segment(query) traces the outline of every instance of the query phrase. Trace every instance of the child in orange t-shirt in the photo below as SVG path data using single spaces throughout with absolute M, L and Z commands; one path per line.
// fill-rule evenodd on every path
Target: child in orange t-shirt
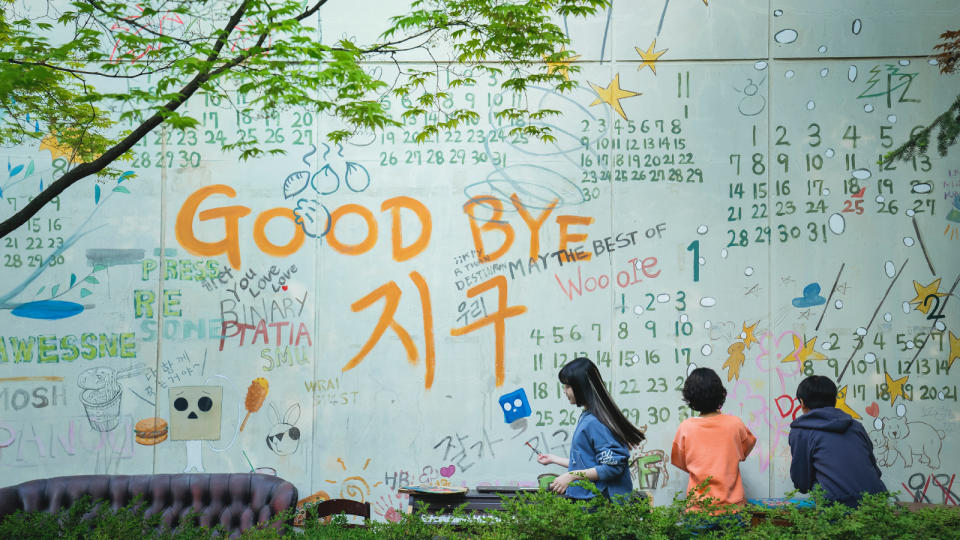
M 710 477 L 708 492 L 702 495 L 716 499 L 719 505 L 743 505 L 745 498 L 738 462 L 744 461 L 755 445 L 756 438 L 738 417 L 719 412 L 726 398 L 726 391 L 718 375 L 710 368 L 697 368 L 690 373 L 685 382 L 682 392 L 684 401 L 701 415 L 683 421 L 678 428 L 672 447 L 671 464 L 689 473 L 688 493 Z

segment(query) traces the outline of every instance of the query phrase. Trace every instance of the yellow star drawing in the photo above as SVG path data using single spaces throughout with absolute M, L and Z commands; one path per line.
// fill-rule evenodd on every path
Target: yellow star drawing
M 862 418 L 859 414 L 847 405 L 846 401 L 847 389 L 846 385 L 838 390 L 836 402 L 836 408 L 840 409 L 848 414 L 852 417 L 858 420 Z
M 649 67 L 654 74 L 656 74 L 655 63 L 668 49 L 664 49 L 660 51 L 654 52 L 656 41 L 655 38 L 650 46 L 646 51 L 642 51 L 638 46 L 634 48 L 641 57 L 643 61 L 638 68 L 639 72 L 644 66 Z
M 582 56 L 578 55 L 554 62 L 547 61 L 548 55 L 544 54 L 543 57 L 545 62 L 549 68 L 549 73 L 559 73 L 567 80 L 569 80 L 569 65 Z M 564 53 L 566 50 L 564 45 L 559 52 Z
M 74 152 L 70 147 L 61 144 L 54 133 L 49 134 L 41 140 L 38 150 L 49 150 L 51 154 L 51 159 L 56 159 L 60 157 L 69 160 L 73 163 L 80 162 L 79 156 L 73 156 Z
M 592 106 L 602 103 L 608 103 L 623 119 L 628 120 L 620 103 L 620 99 L 642 95 L 641 93 L 621 89 L 619 85 L 619 75 L 618 73 L 608 86 L 604 88 L 591 82 L 590 84 L 599 97 L 589 105 Z
M 909 376 L 905 376 L 894 381 L 886 371 L 885 373 L 886 384 L 888 392 L 890 396 L 891 406 L 892 406 L 896 397 L 901 395 L 904 399 L 908 399 L 908 397 L 905 393 L 903 387 L 907 381 Z
M 748 327 L 744 321 L 743 326 L 743 332 L 745 336 L 743 340 L 745 346 L 748 350 L 752 343 L 756 343 L 759 341 L 755 338 L 754 333 L 756 327 L 759 323 L 759 321 Z
M 814 349 L 817 337 L 812 338 L 805 342 L 797 336 L 792 336 L 794 349 L 791 353 L 784 358 L 782 362 L 789 362 L 798 359 L 801 363 L 807 360 L 825 360 L 827 357 Z
M 734 342 L 728 349 L 729 357 L 721 366 L 728 369 L 727 378 L 728 378 L 728 382 L 735 378 L 739 379 L 740 370 L 745 361 L 745 357 L 743 354 L 744 344 L 741 342 Z
M 954 335 L 952 331 L 948 332 L 950 347 L 948 359 L 948 371 L 952 366 L 953 362 L 958 358 L 960 358 L 960 338 Z
M 918 304 L 915 309 L 925 314 L 927 314 L 930 308 L 935 303 L 925 300 L 928 296 L 933 295 L 940 297 L 946 296 L 946 293 L 941 293 L 938 291 L 941 280 L 939 277 L 928 285 L 924 286 L 920 285 L 920 283 L 916 281 L 912 282 L 918 295 L 914 299 L 909 301 L 912 304 Z

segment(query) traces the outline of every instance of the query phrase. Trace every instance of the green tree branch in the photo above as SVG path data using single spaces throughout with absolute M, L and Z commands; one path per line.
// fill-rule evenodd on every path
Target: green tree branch
M 590 15 L 607 6 L 609 0 L 415 0 L 406 14 L 395 16 L 376 42 L 360 46 L 345 38 L 329 45 L 317 41 L 315 29 L 305 25 L 330 0 L 221 0 L 201 4 L 188 0 L 144 0 L 132 11 L 129 3 L 109 0 L 64 0 L 69 9 L 55 14 L 49 2 L 46 15 L 17 14 L 12 0 L 0 0 L 0 102 L 7 114 L 0 121 L 0 144 L 17 144 L 56 136 L 56 145 L 79 161 L 47 186 L 24 207 L 0 224 L 0 238 L 11 233 L 72 185 L 88 176 L 116 174 L 111 164 L 130 157 L 132 147 L 163 123 L 175 129 L 191 129 L 200 122 L 180 109 L 199 91 L 230 100 L 227 87 L 250 98 L 234 105 L 241 114 L 262 115 L 284 108 L 296 107 L 338 118 L 344 127 L 327 132 L 327 138 L 338 143 L 358 131 L 372 131 L 402 124 L 380 100 L 388 94 L 414 104 L 400 118 L 424 117 L 416 138 L 421 141 L 443 129 L 453 129 L 477 117 L 476 110 L 441 108 L 450 88 L 474 82 L 478 74 L 498 75 L 510 69 L 511 76 L 500 85 L 503 91 L 524 93 L 529 85 L 548 85 L 561 92 L 574 87 L 563 73 L 550 69 L 542 60 L 559 61 L 575 54 L 563 48 L 570 42 L 553 17 Z M 516 122 L 511 131 L 550 140 L 549 128 L 534 121 L 557 111 L 513 108 L 495 113 Z M 416 49 L 426 50 L 437 38 L 445 38 L 453 57 L 447 61 L 431 56 L 434 70 L 422 70 L 397 61 L 397 55 Z M 256 137 L 221 143 L 223 150 L 239 150 L 241 159 L 285 151 L 282 147 L 264 148 Z M 398 65 L 398 78 L 389 85 L 364 69 L 366 61 L 386 56 Z M 102 89 L 93 84 L 94 80 L 142 80 L 148 76 L 151 88 Z M 56 28 L 74 26 L 72 39 L 57 38 Z M 134 123 L 131 130 L 116 134 L 124 120 Z M 426 121 L 429 108 L 438 112 L 436 119 Z M 441 72 L 450 79 L 441 84 Z
M 898 160 L 905 161 L 927 153 L 933 132 L 937 130 L 937 152 L 942 157 L 947 155 L 949 147 L 955 144 L 960 133 L 960 94 L 950 107 L 922 129 L 913 131 L 907 141 L 899 147 L 884 155 L 882 159 L 882 164 L 888 164 Z M 949 74 L 955 72 L 960 62 L 960 30 L 943 32 L 939 37 L 944 41 L 933 48 L 943 51 L 935 56 L 940 66 L 940 74 Z

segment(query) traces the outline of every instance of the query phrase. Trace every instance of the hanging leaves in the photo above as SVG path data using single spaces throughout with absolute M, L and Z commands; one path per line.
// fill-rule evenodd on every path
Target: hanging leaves
M 135 173 L 120 168 L 118 159 L 130 159 L 129 153 L 106 151 L 121 150 L 127 135 L 135 134 L 136 144 L 158 126 L 145 119 L 147 110 L 161 115 L 161 125 L 184 134 L 202 123 L 191 104 L 199 100 L 230 100 L 233 86 L 246 98 L 235 106 L 241 118 L 296 107 L 331 115 L 342 128 L 326 132 L 329 140 L 341 143 L 353 134 L 402 127 L 415 116 L 426 121 L 415 133 L 415 141 L 424 142 L 443 130 L 454 130 L 480 120 L 473 107 L 447 109 L 447 88 L 475 84 L 481 75 L 498 79 L 501 92 L 522 94 L 532 87 L 564 92 L 577 86 L 566 74 L 578 68 L 554 69 L 542 61 L 570 63 L 577 57 L 571 49 L 565 26 L 567 17 L 584 17 L 605 11 L 611 0 L 420 0 L 390 3 L 398 13 L 372 32 L 372 41 L 361 43 L 343 36 L 334 43 L 318 41 L 313 15 L 324 2 L 297 0 L 225 0 L 215 3 L 160 0 L 117 1 L 57 0 L 63 11 L 51 11 L 3 25 L 5 59 L 43 59 L 42 65 L 25 68 L 22 62 L 0 62 L 0 81 L 17 81 L 17 98 L 6 105 L 6 116 L 31 119 L 21 125 L 0 131 L 0 144 L 17 143 L 42 126 L 50 131 L 40 146 L 67 167 L 55 168 L 48 186 L 39 181 L 40 192 L 54 185 L 66 187 L 92 175 L 117 179 L 112 190 L 130 194 L 122 184 Z M 545 117 L 562 113 L 537 106 L 510 107 L 495 113 L 497 119 L 510 122 L 508 133 L 555 141 Z M 434 41 L 426 36 L 441 36 L 462 71 L 439 59 L 421 69 L 405 62 L 400 79 L 387 81 L 382 69 L 371 66 L 384 60 L 384 53 L 403 61 L 418 59 L 416 51 L 428 51 Z M 231 144 L 219 132 L 210 142 L 218 142 L 222 150 L 238 152 L 240 159 L 285 152 L 280 137 L 262 139 L 253 133 Z M 162 32 L 115 31 L 118 20 L 132 22 L 142 15 L 145 26 L 155 19 L 165 21 Z M 196 4 L 218 5 L 202 25 L 186 24 L 180 19 Z M 49 39 L 52 28 L 69 21 L 73 31 L 67 42 Z M 0 221 L 0 238 L 23 224 L 20 216 Z M 389 109 L 388 97 L 408 100 L 414 106 L 399 114 Z M 97 84 L 112 77 L 132 79 L 132 85 Z M 78 72 L 92 69 L 104 77 L 89 77 L 77 85 Z M 102 202 L 102 187 L 95 186 L 95 204 Z M 349 21 L 363 27 L 371 24 L 362 17 Z M 97 163 L 98 156 L 117 155 L 107 163 Z M 108 62 L 104 43 L 115 45 Z M 80 169 L 72 164 L 99 164 Z M 355 33 L 345 26 L 342 36 Z M 34 0 L 23 4 L 50 4 Z M 38 211 L 31 207 L 27 220 Z M 243 12 L 243 19 L 228 15 Z M 113 109 L 122 102 L 122 113 Z

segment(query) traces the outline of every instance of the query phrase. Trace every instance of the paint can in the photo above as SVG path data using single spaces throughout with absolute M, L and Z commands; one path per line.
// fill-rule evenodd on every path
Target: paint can
M 551 473 L 545 473 L 538 475 L 538 487 L 542 490 L 550 491 L 550 484 L 559 476 Z

